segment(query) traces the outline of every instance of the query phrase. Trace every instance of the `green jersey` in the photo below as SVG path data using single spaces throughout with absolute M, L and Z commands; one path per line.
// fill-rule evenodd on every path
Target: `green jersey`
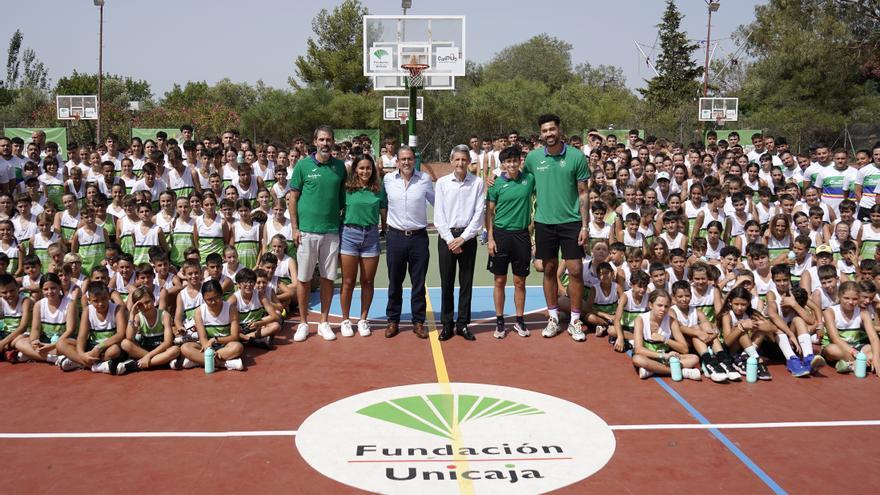
M 502 173 L 487 192 L 487 200 L 495 205 L 493 226 L 508 231 L 519 231 L 526 230 L 531 222 L 531 199 L 535 192 L 535 177 L 529 173 L 520 173 L 517 179 L 509 179 L 506 174 Z
M 581 221 L 580 206 L 580 200 L 578 190 L 578 182 L 589 180 L 590 172 L 586 160 L 582 152 L 576 148 L 564 144 L 561 153 L 557 155 L 550 155 L 546 148 L 531 151 L 525 159 L 524 170 L 534 175 L 536 187 L 537 204 L 534 221 L 546 224 L 561 224 Z
M 297 203 L 298 211 L 298 226 L 301 231 L 316 234 L 337 233 L 340 225 L 340 213 L 345 203 L 344 184 L 348 173 L 343 162 L 335 158 L 331 158 L 327 163 L 319 163 L 313 155 L 298 161 L 295 167 L 289 183 L 290 188 L 301 192 Z
M 379 214 L 381 209 L 387 209 L 387 197 L 383 187 L 380 186 L 379 192 L 374 192 L 366 187 L 356 191 L 347 191 L 345 194 L 345 207 L 344 224 L 368 227 L 377 225 L 379 221 Z

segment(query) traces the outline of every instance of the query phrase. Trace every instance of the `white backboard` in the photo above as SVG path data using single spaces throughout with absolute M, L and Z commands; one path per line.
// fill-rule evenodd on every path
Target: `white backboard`
M 97 95 L 64 95 L 62 96 L 56 96 L 56 118 L 59 120 L 75 120 L 78 115 L 81 120 L 98 120 Z
M 705 97 L 699 99 L 698 121 L 716 121 L 720 120 L 729 121 L 738 121 L 738 98 L 732 97 Z
M 383 96 L 383 120 L 399 120 L 403 115 L 408 114 L 409 108 L 409 96 Z M 416 120 L 422 121 L 424 117 L 424 100 L 422 96 L 417 97 L 416 114 Z
M 429 65 L 424 71 L 426 77 L 437 76 L 457 77 L 465 75 L 466 45 L 464 16 L 390 16 L 366 15 L 363 21 L 363 57 L 364 75 L 371 77 L 406 76 L 410 74 L 401 66 L 412 61 Z M 430 89 L 430 80 L 426 80 L 425 89 Z

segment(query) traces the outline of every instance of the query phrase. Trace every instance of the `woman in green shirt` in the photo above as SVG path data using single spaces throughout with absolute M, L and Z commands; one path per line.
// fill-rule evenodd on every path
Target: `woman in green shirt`
M 343 320 L 341 327 L 341 335 L 348 337 L 353 336 L 354 332 L 349 318 L 352 296 L 360 266 L 361 304 L 360 319 L 357 324 L 358 332 L 361 336 L 368 336 L 371 332 L 367 319 L 373 296 L 373 284 L 379 260 L 379 222 L 384 228 L 387 211 L 387 199 L 374 160 L 368 154 L 354 157 L 345 186 L 346 191 L 344 221 L 340 241 L 341 269 L 343 282 L 340 297 Z

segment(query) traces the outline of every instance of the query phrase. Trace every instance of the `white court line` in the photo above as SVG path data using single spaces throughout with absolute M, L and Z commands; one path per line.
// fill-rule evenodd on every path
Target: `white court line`
M 84 432 L 65 433 L 61 432 L 33 433 L 0 433 L 0 439 L 78 439 L 101 438 L 220 438 L 243 437 L 278 437 L 293 436 L 297 435 L 297 430 L 260 430 L 262 431 L 172 432 Z M 695 430 L 718 429 L 759 429 L 792 428 L 841 427 L 873 427 L 880 426 L 880 420 L 846 420 L 842 421 L 771 422 L 757 423 L 729 423 L 707 424 L 694 423 L 676 424 L 643 424 L 609 425 L 610 429 L 617 431 L 636 430 Z
M 780 428 L 803 428 L 826 427 L 871 426 L 880 426 L 880 420 L 851 420 L 847 421 L 818 421 L 796 422 L 776 422 L 754 423 L 731 423 L 703 424 L 699 423 L 677 424 L 609 425 L 612 430 L 660 430 L 683 429 L 757 429 Z
M 67 433 L 0 433 L 0 439 L 54 439 L 77 438 L 215 438 L 293 436 L 297 434 L 297 430 L 266 430 L 264 431 L 231 431 L 209 432 L 89 432 Z

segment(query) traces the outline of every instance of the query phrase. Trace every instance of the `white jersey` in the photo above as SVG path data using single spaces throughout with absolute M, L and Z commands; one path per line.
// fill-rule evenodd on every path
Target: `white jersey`
M 705 257 L 709 260 L 721 260 L 721 250 L 727 245 L 719 239 L 716 245 L 713 248 L 711 241 L 707 241 L 707 249 Z
M 681 247 L 681 243 L 685 238 L 684 234 L 680 232 L 676 234 L 675 238 L 670 238 L 668 232 L 664 232 L 658 237 L 666 242 L 668 249 L 670 250 Z
M 628 231 L 624 229 L 623 234 L 623 242 L 626 247 L 635 247 L 640 249 L 644 249 L 644 244 L 645 238 L 643 234 L 637 231 L 635 236 L 630 235 Z
M 656 333 L 660 334 L 663 338 L 663 342 L 668 341 L 672 336 L 670 315 L 667 313 L 658 326 Z M 643 336 L 644 340 L 648 341 L 652 340 L 651 316 L 651 312 L 645 312 L 639 316 L 643 324 Z
M 197 290 L 195 296 L 190 296 L 188 288 L 184 287 L 179 293 L 181 300 L 183 312 L 183 323 L 185 328 L 188 329 L 194 328 L 194 312 L 200 307 L 204 306 L 204 301 L 201 292 Z
M 216 315 L 212 314 L 207 304 L 202 304 L 199 309 L 203 325 L 209 338 L 214 337 L 226 337 L 230 335 L 230 328 L 231 322 L 229 314 L 230 305 L 228 301 L 223 301 L 219 314 Z
M 38 231 L 36 220 L 36 215 L 32 214 L 28 220 L 19 215 L 15 216 L 12 220 L 14 232 L 14 236 L 19 243 L 26 241 L 35 236 Z
M 693 306 L 689 306 L 686 315 L 677 305 L 672 305 L 671 309 L 679 324 L 688 327 L 696 327 L 699 325 L 699 321 L 697 312 L 697 308 Z

